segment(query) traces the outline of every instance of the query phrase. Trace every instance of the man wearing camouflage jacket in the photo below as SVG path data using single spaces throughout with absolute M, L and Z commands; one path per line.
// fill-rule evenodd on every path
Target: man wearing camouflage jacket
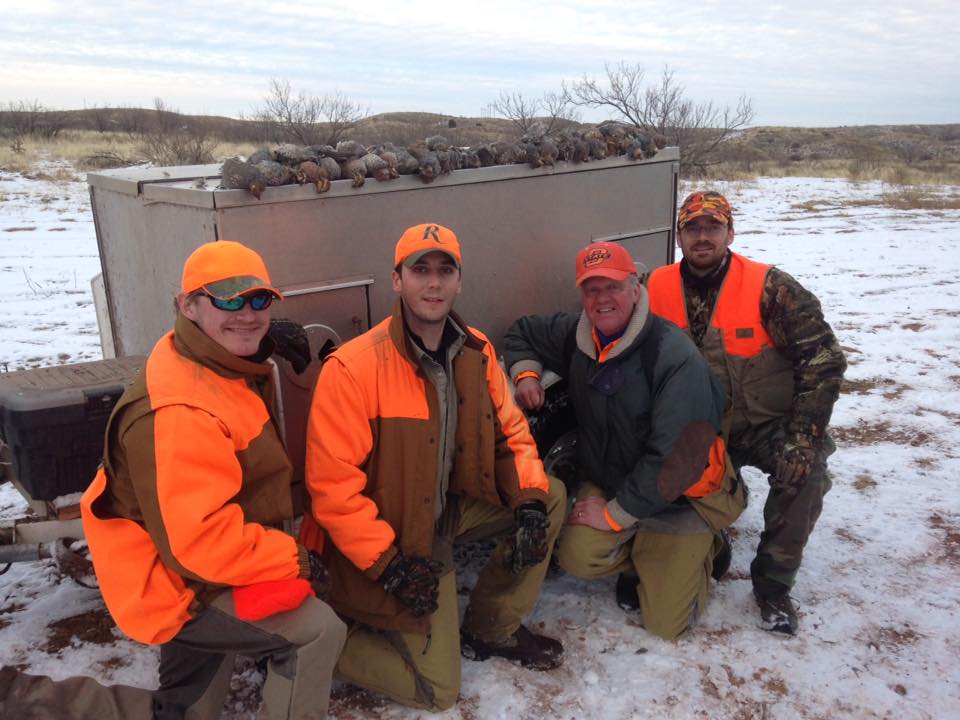
M 655 270 L 648 282 L 651 310 L 681 327 L 691 336 L 727 392 L 728 451 L 737 468 L 750 464 L 769 474 L 770 488 L 764 509 L 765 527 L 750 571 L 764 629 L 794 635 L 799 621 L 790 594 L 801 562 L 803 549 L 822 509 L 823 497 L 831 486 L 826 459 L 836 449 L 826 430 L 847 363 L 816 297 L 784 271 L 748 259 L 728 250 L 734 238 L 732 210 L 724 195 L 710 191 L 692 193 L 684 201 L 677 216 L 678 244 L 684 257 L 680 263 Z

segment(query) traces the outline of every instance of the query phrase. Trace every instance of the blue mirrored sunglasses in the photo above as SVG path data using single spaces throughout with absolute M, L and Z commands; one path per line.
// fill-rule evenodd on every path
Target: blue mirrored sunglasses
M 240 295 L 224 300 L 208 294 L 206 295 L 214 307 L 220 310 L 233 312 L 240 310 L 249 302 L 251 309 L 255 311 L 261 311 L 267 309 L 271 304 L 274 298 L 272 293 L 265 291 L 261 291 L 255 293 Z

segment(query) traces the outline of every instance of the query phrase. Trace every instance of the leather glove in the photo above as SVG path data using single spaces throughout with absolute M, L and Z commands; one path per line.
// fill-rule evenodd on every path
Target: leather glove
M 549 525 L 545 504 L 540 501 L 533 501 L 522 504 L 515 510 L 515 533 L 507 539 L 506 566 L 514 573 L 518 573 L 527 568 L 538 564 L 546 558 L 548 550 L 547 537 L 547 529 Z
M 804 447 L 785 441 L 779 451 L 775 475 L 771 480 L 771 485 L 778 488 L 794 492 L 801 486 L 808 476 L 816 456 L 816 449 Z
M 380 580 L 385 591 L 393 595 L 402 604 L 409 609 L 418 617 L 435 612 L 438 608 L 438 595 L 439 581 L 438 576 L 442 569 L 441 563 L 420 556 L 407 556 L 399 551 L 381 575 Z
M 330 578 L 320 555 L 317 551 L 310 550 L 308 553 L 310 568 L 309 580 L 317 597 L 323 599 L 328 596 L 330 588 Z
M 268 335 L 275 345 L 274 353 L 289 361 L 297 374 L 301 374 L 307 367 L 312 360 L 309 342 L 306 332 L 302 325 L 294 321 L 285 319 L 273 319 L 270 323 Z

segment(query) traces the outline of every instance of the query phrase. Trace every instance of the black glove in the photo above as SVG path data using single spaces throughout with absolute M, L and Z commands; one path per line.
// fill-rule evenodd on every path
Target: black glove
M 799 446 L 785 441 L 779 449 L 777 464 L 774 477 L 771 478 L 771 485 L 780 489 L 795 493 L 808 476 L 817 453 L 813 448 Z
M 544 503 L 540 501 L 532 501 L 520 505 L 515 512 L 515 533 L 507 539 L 506 566 L 514 573 L 518 573 L 527 568 L 541 563 L 548 554 L 547 533 L 549 522 Z
M 330 586 L 330 578 L 320 555 L 316 551 L 310 550 L 308 553 L 310 569 L 309 580 L 317 597 L 322 599 L 328 597 Z
M 268 335 L 275 345 L 274 353 L 289 361 L 297 374 L 301 374 L 307 367 L 312 360 L 309 341 L 305 330 L 302 325 L 294 321 L 285 319 L 273 319 L 270 323 Z
M 399 551 L 381 575 L 380 580 L 385 590 L 396 597 L 398 601 L 408 608 L 418 617 L 435 612 L 438 607 L 439 574 L 442 570 L 442 563 L 418 556 L 407 556 Z

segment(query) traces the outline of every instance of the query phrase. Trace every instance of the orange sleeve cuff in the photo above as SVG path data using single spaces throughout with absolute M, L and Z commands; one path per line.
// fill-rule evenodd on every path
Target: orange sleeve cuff
M 518 374 L 513 383 L 517 383 L 523 379 L 530 378 L 539 379 L 541 374 L 531 370 L 527 370 Z
M 608 524 L 614 532 L 621 532 L 624 528 L 616 522 L 611 515 L 605 506 L 603 513 L 604 517 Z

